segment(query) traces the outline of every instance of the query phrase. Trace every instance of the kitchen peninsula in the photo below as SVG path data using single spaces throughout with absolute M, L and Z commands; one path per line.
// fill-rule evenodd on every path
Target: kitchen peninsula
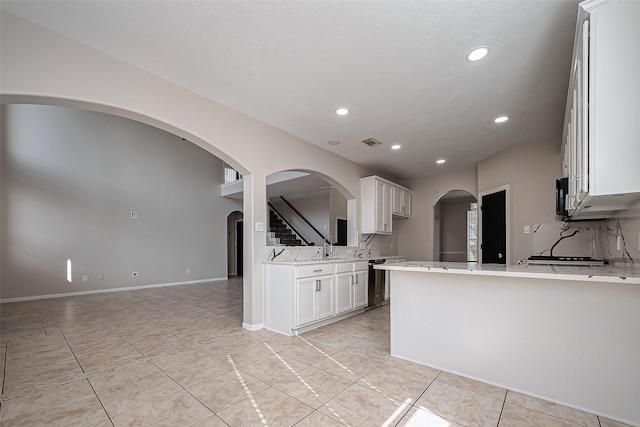
M 391 311 L 391 355 L 462 375 L 636 425 L 640 425 L 640 407 L 637 400 L 640 395 L 640 271 L 630 268 L 617 270 L 607 267 L 484 266 L 462 263 L 406 262 L 374 267 L 390 271 Z

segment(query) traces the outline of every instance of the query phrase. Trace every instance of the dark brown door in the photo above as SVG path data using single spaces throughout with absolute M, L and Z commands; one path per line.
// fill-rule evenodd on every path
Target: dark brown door
M 243 275 L 243 221 L 236 221 L 236 261 L 237 269 L 236 273 L 239 277 Z
M 482 263 L 502 264 L 506 264 L 506 189 L 498 192 L 487 195 L 481 196 L 482 222 Z

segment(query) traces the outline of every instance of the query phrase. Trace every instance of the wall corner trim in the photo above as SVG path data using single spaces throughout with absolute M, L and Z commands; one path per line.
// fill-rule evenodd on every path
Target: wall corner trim
M 250 331 L 254 331 L 259 330 L 264 328 L 264 323 L 255 324 L 251 324 L 246 322 L 243 322 L 242 325 L 243 329 L 249 330 Z
M 203 279 L 190 281 L 155 284 L 127 287 L 123 287 L 85 291 L 72 292 L 46 295 L 39 295 L 35 296 L 0 299 L 0 303 L 6 303 L 28 301 L 74 296 L 105 293 L 153 288 L 161 287 L 176 286 L 188 285 L 201 283 L 221 281 L 228 280 L 227 277 L 219 277 L 215 278 Z

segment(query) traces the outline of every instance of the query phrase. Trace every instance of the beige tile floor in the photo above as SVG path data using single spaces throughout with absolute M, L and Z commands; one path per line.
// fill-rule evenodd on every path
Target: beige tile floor
M 287 337 L 265 330 L 250 332 L 242 329 L 242 283 L 238 279 L 221 282 L 42 300 L 1 305 L 0 371 L 2 375 L 2 393 L 0 397 L 0 425 L 5 426 L 258 426 L 462 426 L 558 426 L 621 427 L 620 423 L 389 356 L 389 306 L 384 306 L 296 337 Z

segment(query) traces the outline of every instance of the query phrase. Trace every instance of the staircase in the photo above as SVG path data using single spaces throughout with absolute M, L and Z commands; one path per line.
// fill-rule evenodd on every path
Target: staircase
M 269 233 L 274 246 L 301 246 L 305 245 L 291 229 L 275 212 L 272 208 L 269 208 L 270 219 L 269 224 Z

